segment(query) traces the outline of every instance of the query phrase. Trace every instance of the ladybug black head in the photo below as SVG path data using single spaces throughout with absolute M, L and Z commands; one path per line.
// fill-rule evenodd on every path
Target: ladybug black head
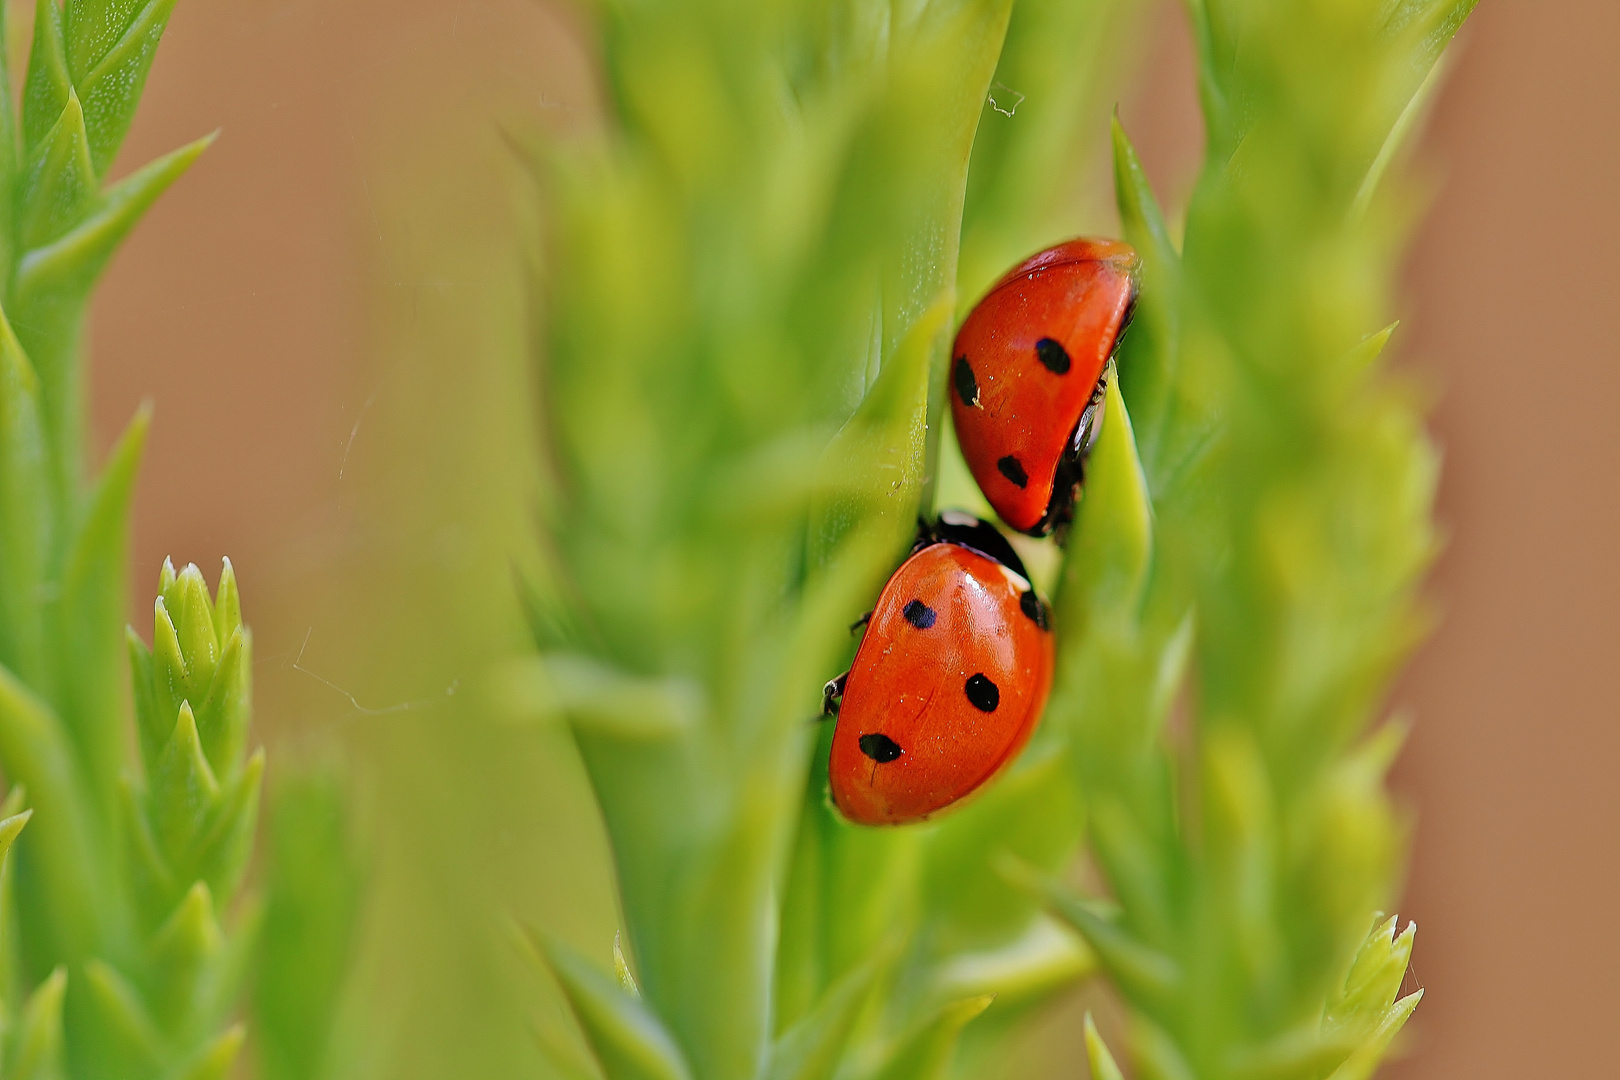
M 1029 575 L 1017 553 L 1002 533 L 991 524 L 963 511 L 947 510 L 942 512 L 936 522 L 920 521 L 918 539 L 913 548 L 914 552 L 935 543 L 951 543 L 970 549 L 1003 565 L 1028 581 Z

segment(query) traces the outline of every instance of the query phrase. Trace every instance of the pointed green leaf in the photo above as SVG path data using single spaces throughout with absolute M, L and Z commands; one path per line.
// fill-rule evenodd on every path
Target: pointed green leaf
M 1141 258 L 1139 291 L 1135 314 L 1119 346 L 1118 366 L 1129 393 L 1131 409 L 1140 429 L 1139 448 L 1146 472 L 1160 484 L 1197 444 L 1201 423 L 1189 423 L 1184 399 L 1189 392 L 1182 377 L 1181 344 L 1183 277 L 1181 258 L 1143 168 L 1116 115 L 1112 126 L 1117 203 L 1126 239 L 1136 247 Z
M 172 1080 L 226 1080 L 245 1039 L 246 1030 L 243 1024 L 235 1024 L 209 1043 L 192 1059 L 172 1074 Z
M 1390 130 L 1368 168 L 1351 204 L 1349 213 L 1352 220 L 1364 219 L 1378 192 L 1385 173 L 1420 123 L 1435 90 L 1439 86 L 1444 65 L 1434 62 Z
M 19 973 L 19 945 L 15 931 L 15 866 L 9 855 L 13 841 L 31 816 L 32 811 L 23 809 L 26 797 L 24 784 L 13 784 L 0 808 L 0 875 L 0 986 L 16 986 Z M 3 1029 L 0 1029 L 0 1065 L 4 1065 Z M 0 1009 L 0 1022 L 8 1018 L 9 1009 Z
M 1387 33 L 1406 37 L 1408 41 L 1401 43 L 1411 49 L 1411 67 L 1420 79 L 1426 77 L 1440 60 L 1444 51 L 1478 3 L 1478 0 L 1409 0 L 1388 6 L 1384 27 Z
M 783 975 L 781 1016 L 796 1022 L 820 1000 L 830 982 L 877 959 L 894 961 L 916 925 L 923 836 L 916 829 L 874 829 L 849 825 L 832 805 L 828 796 L 825 766 L 832 731 L 824 730 L 815 752 L 815 770 L 805 792 L 789 892 L 791 902 L 784 914 L 784 937 L 791 918 L 795 930 L 806 937 L 783 946 L 777 959 Z
M 1179 256 L 1172 240 L 1161 209 L 1139 158 L 1125 133 L 1116 109 L 1111 126 L 1113 149 L 1116 198 L 1125 238 L 1150 262 L 1169 267 L 1179 262 Z
M 19 241 L 24 251 L 40 247 L 61 236 L 85 217 L 98 196 L 99 184 L 91 159 L 83 112 L 78 98 L 72 91 L 60 116 L 29 157 L 17 194 Z
M 160 849 L 145 808 L 144 796 L 130 776 L 124 776 L 120 783 L 120 813 L 126 856 L 135 898 L 144 911 L 149 925 L 165 917 L 177 902 L 181 885 L 175 881 L 175 875 L 169 861 Z
M 1012 768 L 967 804 L 956 810 L 923 840 L 924 895 L 945 949 L 1001 947 L 1019 939 L 1031 927 L 1040 903 L 992 869 L 994 861 L 1008 853 L 1041 871 L 1055 872 L 1075 853 L 1084 823 L 1084 813 L 1066 754 L 1054 739 L 1032 746 Z
M 31 153 L 62 114 L 72 92 L 72 81 L 68 72 L 63 35 L 61 10 L 55 0 L 37 0 L 35 7 L 34 34 L 23 93 L 24 143 L 25 153 Z
M 205 754 L 218 775 L 223 779 L 231 777 L 238 768 L 247 733 L 251 706 L 251 659 L 244 628 L 237 627 L 225 643 L 211 681 L 196 711 Z
M 168 611 L 175 621 L 179 644 L 185 661 L 185 695 L 195 708 L 200 706 L 213 679 L 219 659 L 220 643 L 215 635 L 212 603 L 205 580 L 195 564 L 187 564 L 178 577 L 173 598 L 168 600 Z
M 766 1080 L 830 1080 L 840 1063 L 853 1028 L 869 996 L 877 969 L 876 962 L 868 962 L 849 972 L 830 987 L 815 1008 L 786 1031 L 773 1044 Z
M 1112 377 L 1107 385 L 1103 425 L 1086 470 L 1086 479 L 1055 608 L 1061 632 L 1078 642 L 1086 626 L 1094 619 L 1113 620 L 1133 617 L 1145 584 L 1152 553 L 1153 529 L 1151 500 L 1136 449 L 1134 434 L 1117 379 Z
M 931 1020 L 921 1025 L 891 1049 L 886 1065 L 877 1075 L 877 1080 L 940 1080 L 947 1075 L 963 1028 L 990 1005 L 992 997 L 981 996 L 952 1003 L 946 1006 Z
M 979 0 L 973 3 L 932 7 L 931 18 L 919 20 L 911 47 L 890 52 L 890 95 L 893 102 L 883 111 L 879 137 L 888 138 L 890 152 L 904 139 L 917 140 L 915 173 L 899 199 L 900 220 L 906 223 L 906 232 L 884 252 L 882 321 L 885 337 L 884 363 L 893 363 L 905 339 L 923 329 L 935 304 L 946 305 L 945 333 L 927 338 L 929 373 L 922 435 L 923 457 L 919 500 L 922 512 L 932 512 L 940 457 L 939 437 L 949 362 L 949 320 L 953 307 L 963 210 L 973 146 L 1013 8 L 1012 0 Z
M 14 987 L 20 984 L 20 964 L 18 935 L 8 928 L 16 927 L 15 860 L 0 858 L 0 928 L 7 928 L 0 931 L 0 986 Z M 20 816 L 24 811 L 27 800 L 25 784 L 13 783 L 0 805 L 0 817 L 11 819 Z M 0 1066 L 4 1065 L 4 1035 L 0 1031 Z M 0 1011 L 0 1016 L 9 1016 L 11 1008 Z
M 1131 1041 L 1133 1058 L 1144 1080 L 1199 1080 L 1181 1048 L 1165 1030 L 1138 1012 L 1132 1019 Z
M 1347 1038 L 1344 1031 L 1326 1029 L 1314 1019 L 1293 1029 L 1278 1034 L 1255 1046 L 1236 1045 L 1227 1054 L 1227 1072 L 1236 1080 L 1289 1080 L 1302 1076 L 1324 1077 L 1342 1063 L 1357 1045 L 1359 1038 Z
M 215 635 L 218 641 L 227 642 L 233 633 L 243 628 L 239 591 L 233 565 L 228 557 L 224 557 L 217 588 L 217 597 L 213 606 Z
M 19 783 L 11 785 L 0 805 L 0 818 L 15 816 L 28 807 L 27 792 L 25 785 Z
M 129 129 L 156 50 L 176 0 L 148 0 L 140 5 L 124 0 L 112 4 L 104 0 L 76 0 L 70 5 L 66 29 L 68 58 L 85 107 L 97 171 L 105 174 Z M 109 31 L 122 30 L 109 42 Z M 114 10 L 121 16 L 134 16 L 110 18 Z M 100 8 L 94 16 L 88 12 Z
M 820 1003 L 826 991 L 831 960 L 823 946 L 823 929 L 829 921 L 828 890 L 829 848 L 836 825 L 832 817 L 837 812 L 827 805 L 826 749 L 830 747 L 831 732 L 822 732 L 812 753 L 810 774 L 803 793 L 801 812 L 782 887 L 777 950 L 774 963 L 773 1012 L 777 1035 L 803 1020 Z
M 639 998 L 640 991 L 622 948 L 620 933 L 615 931 L 613 953 L 615 974 L 624 990 Z
M 124 733 L 121 726 L 123 646 L 119 632 L 124 623 L 127 589 L 126 566 L 131 500 L 151 420 L 151 408 L 142 406 L 130 422 L 111 455 L 68 548 L 53 623 L 63 719 L 85 765 L 90 786 L 106 813 L 110 814 L 122 761 Z
M 27 842 L 40 870 L 51 923 L 44 931 L 55 947 L 68 951 L 90 948 L 101 932 L 97 898 L 106 895 L 102 877 L 106 863 L 88 811 L 93 804 L 84 790 L 60 722 L 44 704 L 6 668 L 0 665 L 0 756 L 9 779 L 27 785 L 40 818 L 30 831 Z
M 0 865 L 4 864 L 14 840 L 34 813 L 29 809 L 6 816 L 0 820 Z
M 1369 1080 L 1377 1069 L 1392 1042 L 1422 999 L 1424 991 L 1420 989 L 1394 1002 L 1385 1013 L 1377 1027 L 1362 1045 L 1337 1069 L 1332 1073 L 1328 1080 Z
M 773 973 L 777 858 L 798 807 L 797 776 L 757 769 L 743 773 L 721 827 L 694 849 L 664 899 L 661 923 L 662 942 L 638 954 L 650 998 L 656 1000 L 697 1076 L 751 1078 L 769 1054 L 772 1018 L 769 1000 Z M 704 1000 L 728 1002 L 725 1009 L 703 1008 Z M 632 908 L 626 918 L 634 928 L 637 912 Z
M 1123 1075 L 1111 1053 L 1099 1034 L 1089 1009 L 1084 1018 L 1084 1033 L 1088 1059 L 1091 1072 L 1091 1080 L 1124 1080 Z
M 600 1065 L 580 1043 L 573 1031 L 565 1028 L 563 1022 L 542 1011 L 534 1020 L 534 1034 L 543 1058 L 561 1080 L 604 1080 Z M 271 1077 L 283 1077 L 287 1080 L 300 1080 L 304 1074 L 272 1072 Z
M 151 651 L 153 671 L 153 694 L 157 712 L 156 716 L 165 744 L 172 729 L 172 721 L 185 697 L 187 677 L 185 659 L 180 646 L 178 632 L 167 601 L 160 594 L 154 602 L 154 637 Z
M 164 1039 L 142 1001 L 140 993 L 122 974 L 101 959 L 93 959 L 85 965 L 85 984 L 89 990 L 90 1007 L 95 1013 L 95 1026 L 105 1043 L 95 1049 L 125 1069 L 145 1075 L 154 1070 L 162 1056 Z
M 334 1030 L 338 1003 L 354 949 L 357 912 L 364 883 L 363 866 L 350 838 L 348 792 L 337 769 L 293 771 L 279 767 L 269 801 L 266 856 L 261 876 L 266 896 L 261 945 L 253 971 L 252 1024 L 265 1080 L 307 1080 L 318 1075 Z
M 640 1000 L 627 993 L 611 978 L 560 943 L 544 941 L 535 935 L 535 944 L 557 979 L 608 1080 L 689 1080 L 691 1074 L 678 1047 L 655 1015 Z
M 45 246 L 25 252 L 19 265 L 13 294 L 18 304 L 33 306 L 50 304 L 75 315 L 92 285 L 119 244 L 159 196 L 182 175 L 215 138 L 211 134 L 154 161 L 106 191 L 97 210 L 67 234 Z
M 234 894 L 250 857 L 256 828 L 265 758 L 264 750 L 260 749 L 254 753 L 220 798 L 208 832 L 199 839 L 193 872 L 209 884 L 218 895 L 227 896 Z
M 1403 932 L 1396 933 L 1398 916 L 1391 916 L 1372 930 L 1354 957 L 1341 994 L 1327 1008 L 1327 1017 L 1330 1022 L 1345 1023 L 1382 1016 L 1394 1000 L 1404 979 L 1415 939 L 1416 923 L 1411 921 Z
M 39 600 L 50 528 L 57 515 L 49 502 L 51 492 L 38 379 L 4 315 L 0 312 L 0 660 L 36 686 L 44 680 L 43 634 Z
M 933 983 L 941 996 L 953 998 L 978 995 L 1006 996 L 1022 1006 L 1047 997 L 1096 972 L 1098 966 L 1095 954 L 1077 935 L 1046 916 L 1033 918 L 1023 935 L 995 948 L 955 953 L 940 967 Z
M 160 757 L 157 769 L 149 780 L 149 802 L 154 834 L 160 846 L 172 858 L 187 849 L 219 799 L 219 785 L 202 751 L 193 713 L 189 703 L 183 703 L 169 740 Z
M 1129 996 L 1154 1004 L 1167 1003 L 1181 984 L 1180 969 L 1171 957 L 1134 938 L 1123 928 L 1093 909 L 1091 905 L 1051 879 L 1036 879 L 1054 913 L 1080 933 L 1097 953 L 1104 967 Z
M 8 1033 L 10 1045 L 6 1058 L 7 1080 L 60 1080 L 64 1077 L 62 1008 L 67 979 L 67 970 L 59 965 L 30 995 L 16 1029 Z
M 143 12 L 151 6 L 151 0 L 66 0 L 63 21 L 63 33 L 71 70 L 75 80 L 82 80 L 85 74 L 102 60 Z
M 223 948 L 199 982 L 199 992 L 192 1001 L 191 1015 L 200 1030 L 217 1031 L 240 1013 L 243 993 L 262 952 L 263 905 L 255 894 L 249 893 L 233 907 L 230 934 L 223 938 Z
M 870 525 L 891 534 L 896 552 L 903 551 L 915 528 L 925 475 L 928 397 L 932 353 L 942 346 L 953 304 L 951 291 L 945 292 L 919 316 L 883 368 L 856 411 L 825 450 L 821 472 L 827 480 L 817 488 L 834 494 L 813 501 L 811 511 L 812 558 L 819 566 L 833 559 L 841 543 L 860 527 Z
M 14 784 L 0 810 L 4 817 L 0 821 L 0 981 L 0 986 L 15 986 L 18 973 L 18 945 L 15 932 L 14 863 L 9 857 L 12 844 L 32 815 L 32 810 L 23 810 L 25 790 L 22 784 Z M 8 1010 L 0 1007 L 0 1023 L 6 1019 Z M 0 1044 L 0 1065 L 4 1064 L 4 1047 Z M 0 1027 L 0 1039 L 3 1039 L 3 1027 Z
M 171 1030 L 190 1014 L 196 1002 L 199 986 L 224 957 L 225 941 L 217 920 L 211 893 L 204 883 L 198 882 L 191 886 L 180 903 L 152 938 L 149 954 L 155 985 L 150 1002 L 159 1026 Z
M 152 954 L 160 963 L 179 968 L 192 967 L 218 954 L 223 945 L 223 938 L 215 916 L 211 893 L 205 883 L 197 882 L 192 885 L 161 928 L 155 933 L 152 944 Z
M 1370 335 L 1351 351 L 1348 367 L 1355 372 L 1364 372 L 1379 358 L 1400 323 L 1397 321 Z
M 160 715 L 154 691 L 154 669 L 152 654 L 133 627 L 126 626 L 125 639 L 130 668 L 133 701 L 142 762 L 146 772 L 152 770 L 173 726 L 159 719 Z
M 503 713 L 514 719 L 549 721 L 565 720 L 577 728 L 635 740 L 668 740 L 691 730 L 703 716 L 705 705 L 700 687 L 691 680 L 675 678 L 641 679 L 583 655 L 552 654 L 510 666 L 497 680 L 494 693 Z

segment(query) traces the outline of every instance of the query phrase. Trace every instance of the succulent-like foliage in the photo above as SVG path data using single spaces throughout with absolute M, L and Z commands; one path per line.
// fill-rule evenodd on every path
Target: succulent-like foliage
M 612 1076 L 825 1077 L 849 1060 L 894 1076 L 940 1076 L 965 1025 L 1000 991 L 1004 1014 L 1086 971 L 1086 950 L 988 867 L 1003 846 L 1049 868 L 1070 855 L 1079 837 L 1078 799 L 1052 750 L 972 808 L 932 829 L 867 832 L 847 828 L 824 806 L 816 716 L 821 682 L 849 658 L 849 627 L 906 548 L 920 508 L 931 503 L 942 363 L 956 305 L 956 254 L 969 169 L 1035 156 L 1039 139 L 1067 135 L 1088 88 L 1071 77 L 1045 99 L 1046 123 L 973 150 L 980 119 L 1003 120 L 985 102 L 999 62 L 1040 68 L 1020 51 L 1001 53 L 1010 18 L 1021 49 L 1054 49 L 1043 30 L 1083 23 L 1061 5 L 977 0 L 922 4 L 718 3 L 609 6 L 602 20 L 616 127 L 596 153 L 564 156 L 555 171 L 558 258 L 545 384 L 555 480 L 547 510 L 557 572 L 535 586 L 535 629 L 546 650 L 527 698 L 572 724 L 615 850 L 634 992 L 550 942 L 542 948 L 574 1004 L 590 1046 Z M 1039 234 L 992 199 L 977 216 L 1001 250 L 1030 246 Z
M 94 793 L 68 750 L 54 739 L 56 718 L 43 703 L 13 683 L 4 723 L 7 772 L 27 778 L 27 795 L 43 821 L 56 814 L 84 831 L 50 830 L 36 853 L 39 890 L 51 904 L 42 916 L 24 906 L 17 915 L 25 944 L 15 976 L 28 986 L 31 965 L 51 966 L 30 1000 L 43 1000 L 55 1030 L 50 1076 L 223 1077 L 243 1040 L 242 1028 L 229 1024 L 253 938 L 254 915 L 229 920 L 224 909 L 238 893 L 256 823 L 264 755 L 246 753 L 251 663 L 250 636 L 243 625 L 234 574 L 226 561 L 216 597 L 210 597 L 199 569 L 190 565 L 177 575 L 166 561 L 155 606 L 153 649 L 128 631 L 140 769 L 125 774 L 110 821 L 99 819 Z M 81 953 L 44 951 L 53 940 L 81 944 Z M 46 846 L 64 842 L 93 845 L 64 852 Z
M 245 748 L 250 709 L 251 637 L 242 622 L 234 571 L 227 559 L 212 600 L 199 569 L 190 564 L 177 575 L 168 560 L 163 566 L 154 616 L 153 646 L 149 649 L 131 629 L 128 636 L 143 783 L 126 780 L 124 834 L 137 928 L 149 954 L 146 967 L 131 989 L 144 998 L 145 1018 L 159 1036 L 152 1065 L 168 1067 L 212 1040 L 223 1064 L 241 1037 L 239 1028 L 220 1032 L 235 1001 L 252 925 L 235 935 L 227 934 L 218 904 L 228 904 L 240 885 L 256 824 L 264 759 L 261 750 L 248 757 Z
M 610 123 L 600 144 L 550 158 L 555 258 L 542 389 L 551 480 L 543 502 L 550 565 L 529 590 L 541 658 L 527 674 L 521 700 L 572 728 L 612 844 L 628 950 L 618 978 L 540 931 L 535 938 L 607 1080 L 898 1077 L 975 1074 L 1027 1010 L 1100 965 L 1130 1004 L 1139 1076 L 1345 1078 L 1369 1073 L 1417 999 L 1394 1000 L 1412 936 L 1367 928 L 1396 885 L 1402 833 L 1381 784 L 1399 732 L 1373 724 L 1390 674 L 1420 628 L 1411 593 L 1430 553 L 1433 464 L 1412 398 L 1376 366 L 1401 213 L 1378 184 L 1438 55 L 1470 6 L 1456 0 L 1201 0 L 1193 5 L 1210 154 L 1180 241 L 1166 223 L 1121 132 L 1116 134 L 1118 197 L 1127 233 L 1147 262 L 1142 307 L 1125 347 L 1059 584 L 1060 677 L 1047 721 L 1016 767 L 971 803 L 921 827 L 850 828 L 827 805 L 816 689 L 851 652 L 844 628 L 867 606 L 953 462 L 939 428 L 950 319 L 1014 258 L 1062 236 L 1061 185 L 1112 4 L 931 0 L 909 3 L 604 3 L 600 8 Z M 1113 895 L 1082 897 L 1057 881 L 1085 835 Z M 986 100 L 993 83 L 1030 99 L 1016 127 Z M 1096 1076 L 1120 1074 L 1093 1028 L 1086 1040 Z
M 363 877 L 361 865 L 348 835 L 349 804 L 336 769 L 311 767 L 290 771 L 281 765 L 269 801 L 263 914 L 253 980 L 253 1037 L 258 1049 L 259 1075 L 268 1080 L 311 1080 L 334 1073 L 332 1045 L 339 998 L 348 972 Z
M 1054 909 L 1085 935 L 1134 1011 L 1137 1067 L 1146 1077 L 1366 1077 L 1419 998 L 1395 999 L 1413 938 L 1389 921 L 1367 930 L 1398 884 L 1404 833 L 1381 784 L 1402 732 L 1379 716 L 1389 678 L 1423 627 L 1412 594 L 1434 548 L 1431 514 L 1435 464 L 1412 393 L 1380 369 L 1402 205 L 1378 186 L 1420 89 L 1471 2 L 1269 4 L 1211 0 L 1193 7 L 1210 153 L 1177 246 L 1122 130 L 1115 131 L 1117 189 L 1127 233 L 1147 261 L 1141 313 L 1121 360 L 1121 386 L 1135 418 L 1135 441 L 1113 440 L 1099 450 L 1058 601 L 1063 657 L 1051 718 L 1072 725 L 1075 769 L 1090 810 L 1093 850 L 1114 894 L 1107 903 L 1052 888 Z
M 130 837 L 139 903 L 154 920 L 172 911 L 183 895 L 198 884 L 213 895 L 231 896 L 240 879 L 254 823 L 263 763 L 262 751 L 245 760 L 244 750 L 250 706 L 251 644 L 242 622 L 234 572 L 227 559 L 220 578 L 217 599 L 210 599 L 201 571 L 189 564 L 178 576 L 168 560 L 163 567 L 154 617 L 153 646 L 150 650 L 132 630 L 128 633 L 138 739 L 146 782 L 144 791 L 129 790 L 131 818 L 138 826 Z
M 246 756 L 250 646 L 228 562 L 214 599 L 194 566 L 177 575 L 165 564 L 152 652 L 131 635 L 138 759 L 127 757 L 122 627 L 129 504 L 149 417 L 139 412 L 93 482 L 85 471 L 82 329 L 89 292 L 122 238 L 208 143 L 201 139 L 108 185 L 105 180 L 128 128 L 174 0 L 39 0 L 20 105 L 10 101 L 11 78 L 0 69 L 0 766 L 19 806 L 25 792 L 36 821 L 17 848 L 16 878 L 5 887 L 19 938 L 4 945 L 7 973 L 1 993 L 9 1021 L 0 1073 L 7 1077 L 217 1077 L 227 1071 L 243 1035 L 227 1023 L 247 934 L 228 935 L 221 924 L 239 886 L 254 829 L 263 758 Z

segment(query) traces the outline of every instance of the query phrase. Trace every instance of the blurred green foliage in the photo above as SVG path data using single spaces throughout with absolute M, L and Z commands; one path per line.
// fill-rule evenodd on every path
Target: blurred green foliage
M 365 882 L 351 833 L 351 801 L 342 772 L 329 763 L 280 773 L 272 794 L 265 858 L 263 912 L 253 980 L 253 1035 L 258 1051 L 258 1075 L 267 1080 L 308 1080 L 333 1073 L 333 1038 L 342 989 L 350 970 L 360 897 Z
M 923 826 L 876 831 L 849 827 L 828 807 L 815 690 L 851 653 L 845 626 L 866 607 L 950 472 L 939 423 L 949 322 L 1014 258 L 1062 237 L 1093 80 L 1127 4 L 980 0 L 598 4 L 610 100 L 601 137 L 547 154 L 552 255 L 542 387 L 546 564 L 528 584 L 539 658 L 507 687 L 517 708 L 570 725 L 614 852 L 625 947 L 611 976 L 606 941 L 584 957 L 539 927 L 531 939 L 571 1002 L 584 1046 L 608 1080 L 980 1076 L 1031 1011 L 1100 966 L 1129 1006 L 1139 1076 L 1344 1078 L 1369 1074 L 1418 998 L 1394 999 L 1413 938 L 1374 916 L 1394 898 L 1404 840 L 1381 783 L 1400 731 L 1375 724 L 1389 678 L 1422 627 L 1412 593 L 1432 551 L 1433 464 L 1413 396 L 1378 367 L 1406 201 L 1379 186 L 1419 89 L 1471 5 L 1457 0 L 1206 0 L 1192 4 L 1209 153 L 1180 238 L 1172 235 L 1122 131 L 1114 136 L 1121 219 L 1147 263 L 1141 311 L 1128 339 L 1059 586 L 1060 680 L 1045 724 L 1016 768 L 967 805 Z M 1081 895 L 1065 882 L 1084 837 L 1111 895 Z M 585 1054 L 551 1039 L 557 1069 L 578 1074 Z M 1096 1075 L 1118 1075 L 1094 1029 L 1087 1039 Z M 1018 94 L 1021 123 L 997 123 Z

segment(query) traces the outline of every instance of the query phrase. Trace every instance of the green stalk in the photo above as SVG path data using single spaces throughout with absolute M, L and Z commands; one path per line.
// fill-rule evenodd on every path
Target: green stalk
M 824 798 L 828 727 L 814 721 L 820 685 L 853 651 L 846 632 L 903 554 L 918 512 L 963 495 L 941 432 L 944 346 L 957 315 L 1007 263 L 1064 235 L 1061 194 L 1122 3 L 705 1 L 598 6 L 610 105 L 601 140 L 546 155 L 554 254 L 542 388 L 549 480 L 541 500 L 550 565 L 528 588 L 540 656 L 513 683 L 523 710 L 569 726 L 600 807 L 614 858 L 624 937 L 579 952 L 538 928 L 532 941 L 572 1008 L 582 1045 L 552 1047 L 559 1073 L 590 1059 L 609 1080 L 757 1080 L 978 1075 L 997 1066 L 1024 1018 L 1097 969 L 1107 974 L 1130 1006 L 1137 1075 L 1175 1079 L 1367 1076 L 1417 1000 L 1395 998 L 1413 937 L 1375 914 L 1392 900 L 1404 838 L 1381 781 L 1400 733 L 1380 720 L 1381 693 L 1419 628 L 1412 592 L 1432 550 L 1433 462 L 1411 396 L 1378 369 L 1400 214 L 1379 187 L 1413 99 L 1469 5 L 1425 0 L 1288 4 L 1218 0 L 1193 5 L 1210 151 L 1179 248 L 1121 131 L 1115 137 L 1120 215 L 1146 262 L 1141 310 L 1124 346 L 1072 541 L 1059 573 L 1060 680 L 1045 723 L 1017 766 L 969 803 L 925 825 L 876 831 L 846 825 Z M 1062 881 L 1086 836 L 1111 896 L 1079 896 Z M 1026 95 L 1023 125 L 986 103 L 993 82 Z M 1085 1042 L 1098 1075 L 1120 1073 L 1093 1027 Z
M 826 726 L 815 724 L 820 684 L 849 660 L 852 622 L 905 551 L 939 476 L 942 382 L 957 293 L 957 248 L 966 212 L 982 245 L 970 287 L 983 288 L 988 260 L 1039 245 L 1045 226 L 1019 199 L 1053 203 L 1061 175 L 1020 177 L 1052 139 L 1070 145 L 1092 98 L 1093 57 L 1120 3 L 952 2 L 605 5 L 600 18 L 614 123 L 602 144 L 547 158 L 556 254 L 544 388 L 553 481 L 544 498 L 553 572 L 532 584 L 534 625 L 544 655 L 523 680 L 526 708 L 570 725 L 602 811 L 617 867 L 627 978 L 616 981 L 540 930 L 535 943 L 572 1003 L 588 1048 L 609 1077 L 823 1078 L 843 1067 L 900 1078 L 944 1075 L 966 1027 L 1001 1031 L 1093 969 L 1086 948 L 990 867 L 1007 850 L 1049 869 L 1073 854 L 1081 832 L 1080 808 L 1056 741 L 1034 747 L 1020 770 L 968 809 L 926 829 L 871 832 L 847 828 L 823 801 Z M 1041 97 L 1020 123 L 981 143 L 984 126 L 1005 120 L 986 101 L 998 71 Z M 1002 177 L 970 204 L 970 169 Z M 1079 60 L 1053 71 L 1044 62 L 1059 53 Z M 563 1047 L 556 1055 L 561 1070 L 580 1055 Z
M 1472 3 L 1462 0 L 1289 5 L 1213 0 L 1193 6 L 1210 155 L 1188 213 L 1184 250 L 1177 250 L 1124 132 L 1115 125 L 1116 171 L 1122 220 L 1146 262 L 1141 310 L 1121 360 L 1119 385 L 1066 566 L 1058 613 L 1064 654 L 1051 716 L 1072 726 L 1074 767 L 1091 812 L 1093 849 L 1113 894 L 1111 903 L 1048 886 L 1052 908 L 1085 936 L 1132 1009 L 1132 1056 L 1148 1078 L 1367 1077 L 1422 994 L 1396 999 L 1414 934 L 1379 914 L 1396 899 L 1405 832 L 1382 783 L 1403 731 L 1382 715 L 1388 683 L 1424 626 L 1413 593 L 1435 547 L 1432 505 L 1436 465 L 1413 394 L 1380 367 L 1403 216 L 1400 192 L 1369 192 L 1369 173 L 1383 174 L 1413 98 Z
M 151 647 L 123 632 L 130 503 L 150 415 L 139 410 L 97 477 L 88 476 L 82 453 L 85 436 L 83 325 L 92 288 L 122 239 L 209 143 L 206 137 L 108 184 L 107 176 L 127 131 L 174 0 L 37 0 L 31 53 L 18 112 L 9 98 L 10 76 L 0 69 L 0 543 L 0 759 L 15 811 L 26 799 L 38 816 L 17 847 L 15 882 L 4 888 L 5 923 L 19 929 L 17 946 L 8 943 L 0 1003 L 9 1021 L 0 1059 L 0 1076 L 198 1080 L 225 1075 L 244 1036 L 230 1018 L 252 934 L 252 912 L 231 916 L 256 824 L 263 756 L 247 751 L 251 659 L 230 563 L 211 598 L 198 569 L 164 567 Z M 135 739 L 126 734 L 126 663 L 134 667 Z

